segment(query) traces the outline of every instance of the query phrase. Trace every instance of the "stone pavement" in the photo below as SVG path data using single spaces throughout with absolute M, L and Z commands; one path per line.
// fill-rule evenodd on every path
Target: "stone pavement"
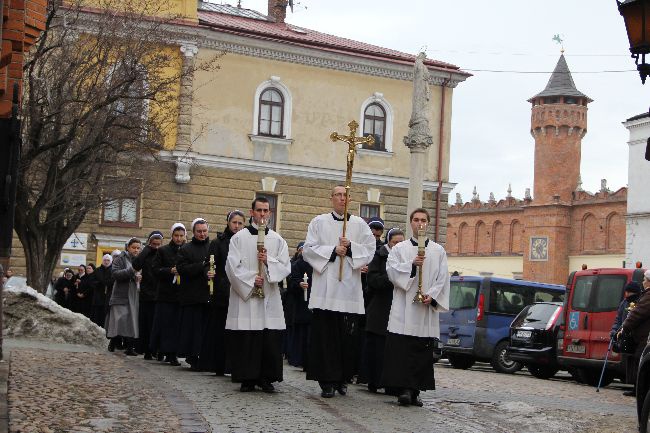
M 8 386 L 9 431 L 18 433 L 91 432 L 145 432 L 178 433 L 209 432 L 209 428 L 190 402 L 181 394 L 156 382 L 149 374 L 146 368 L 128 360 L 124 355 L 117 355 L 87 347 L 19 340 L 5 340 L 5 353 L 10 353 L 10 366 Z
M 620 387 L 610 387 L 597 394 L 594 388 L 573 383 L 566 374 L 555 380 L 539 380 L 523 372 L 513 375 L 498 374 L 486 365 L 466 371 L 452 369 L 447 363 L 436 365 L 437 390 L 423 393 L 425 408 L 399 407 L 394 397 L 369 393 L 363 386 L 351 385 L 347 396 L 330 399 L 320 399 L 317 383 L 305 380 L 304 375 L 300 370 L 286 365 L 284 381 L 276 386 L 277 394 L 269 395 L 260 392 L 240 394 L 237 384 L 232 383 L 229 378 L 171 368 L 156 362 L 148 362 L 147 368 L 170 386 L 184 393 L 195 405 L 216 432 L 425 432 L 429 431 L 454 432 L 595 432 L 602 433 L 632 431 L 636 430 L 635 399 L 623 396 Z M 133 363 L 145 363 L 134 359 Z
M 605 433 L 636 430 L 635 399 L 622 396 L 622 386 L 611 386 L 596 394 L 594 388 L 571 382 L 566 374 L 554 380 L 538 380 L 523 372 L 513 375 L 502 375 L 481 364 L 467 371 L 455 370 L 443 362 L 436 365 L 437 390 L 423 393 L 424 408 L 398 406 L 394 397 L 369 393 L 363 386 L 351 385 L 347 396 L 321 399 L 317 383 L 305 380 L 303 372 L 285 365 L 285 380 L 276 386 L 277 392 L 271 396 L 262 392 L 240 393 L 238 384 L 232 383 L 228 377 L 219 377 L 157 362 L 84 348 L 19 341 L 9 341 L 4 352 L 12 352 L 9 388 L 10 432 L 208 432 L 355 432 L 518 432 L 584 432 Z

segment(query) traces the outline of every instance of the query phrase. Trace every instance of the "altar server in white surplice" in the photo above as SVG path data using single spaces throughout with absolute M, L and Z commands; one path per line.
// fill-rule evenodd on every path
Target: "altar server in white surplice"
M 352 345 L 350 324 L 358 324 L 358 315 L 365 314 L 361 278 L 361 269 L 371 261 L 376 249 L 376 242 L 368 225 L 362 218 L 348 214 L 346 237 L 342 235 L 346 193 L 344 187 L 338 186 L 333 189 L 331 197 L 333 212 L 320 215 L 314 218 L 309 225 L 302 257 L 313 267 L 312 284 L 309 306 L 312 312 L 311 332 L 308 353 L 307 380 L 318 380 L 322 390 L 321 395 L 326 398 L 333 397 L 335 389 L 343 396 L 347 391 L 346 380 L 351 378 L 355 361 L 354 356 L 346 350 L 346 345 Z M 343 261 L 342 277 L 339 282 L 340 261 Z
M 394 286 L 384 357 L 384 368 L 382 374 L 381 385 L 387 388 L 394 388 L 399 390 L 398 402 L 402 405 L 423 406 L 419 395 L 420 391 L 435 389 L 433 349 L 435 342 L 439 337 L 439 312 L 448 310 L 449 304 L 450 276 L 448 270 L 446 253 L 443 247 L 426 239 L 425 256 L 418 256 L 418 238 L 412 238 L 399 243 L 392 248 L 387 260 L 387 274 Z M 419 228 L 429 224 L 429 213 L 424 209 L 415 209 L 410 216 L 410 222 L 413 233 L 417 233 Z M 413 302 L 418 290 L 418 265 L 422 265 L 422 291 L 424 295 L 424 303 Z
M 273 382 L 279 382 L 283 380 L 282 342 L 283 332 L 286 328 L 280 292 L 278 283 L 290 274 L 291 268 L 287 244 L 276 232 L 267 228 L 264 243 L 264 251 L 258 252 L 257 246 L 259 225 L 262 220 L 268 221 L 270 216 L 269 201 L 262 196 L 253 200 L 251 212 L 252 224 L 237 232 L 231 239 L 225 269 L 231 285 L 226 325 L 228 346 L 227 351 L 230 362 L 233 382 L 241 382 L 241 392 L 254 391 L 256 384 L 265 392 L 274 393 Z M 257 288 L 262 288 L 264 297 L 255 296 Z M 258 275 L 258 261 L 263 262 L 262 273 Z

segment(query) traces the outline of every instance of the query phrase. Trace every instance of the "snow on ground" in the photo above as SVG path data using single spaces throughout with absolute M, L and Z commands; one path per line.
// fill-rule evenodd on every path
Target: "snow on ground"
M 106 338 L 104 329 L 96 325 L 86 317 L 62 307 L 52 300 L 26 285 L 25 279 L 21 277 L 12 277 L 3 289 L 4 337 L 27 338 L 72 344 L 82 344 L 102 348 L 106 346 Z

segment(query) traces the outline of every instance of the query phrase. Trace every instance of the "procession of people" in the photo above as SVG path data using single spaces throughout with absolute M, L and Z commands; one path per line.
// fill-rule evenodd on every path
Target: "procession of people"
M 335 186 L 330 193 L 331 211 L 314 217 L 291 259 L 286 241 L 267 225 L 272 212 L 267 198 L 256 197 L 247 213 L 235 209 L 227 214 L 225 228 L 211 242 L 209 221 L 198 216 L 190 225 L 191 234 L 180 221 L 171 227 L 167 244 L 163 231 L 152 231 L 144 242 L 134 237 L 126 243 L 125 250 L 104 256 L 100 268 L 85 266 L 83 275 L 75 276 L 69 269 L 56 284 L 57 302 L 75 308 L 106 329 L 109 351 L 124 350 L 124 354 L 180 366 L 183 357 L 191 370 L 212 372 L 219 376 L 229 375 L 243 393 L 260 389 L 268 394 L 275 391 L 274 383 L 282 382 L 284 357 L 293 366 L 302 367 L 308 380 L 318 381 L 323 399 L 346 394 L 349 383 L 366 383 L 371 393 L 382 389 L 398 398 L 398 404 L 421 406 L 420 391 L 435 389 L 434 352 L 439 336 L 438 312 L 447 310 L 450 284 L 445 251 L 441 246 L 419 235 L 406 240 L 404 231 L 398 228 L 389 229 L 383 241 L 384 223 L 378 216 L 367 221 L 347 212 L 349 198 L 345 186 Z M 429 212 L 419 207 L 409 215 L 413 234 L 429 224 Z

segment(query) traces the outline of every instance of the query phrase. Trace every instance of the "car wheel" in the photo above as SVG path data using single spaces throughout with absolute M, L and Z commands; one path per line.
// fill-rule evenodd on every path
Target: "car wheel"
M 475 361 L 474 357 L 463 355 L 448 355 L 448 359 L 453 368 L 465 370 L 468 369 L 474 365 Z
M 577 375 L 581 383 L 592 386 L 598 386 L 601 372 L 602 371 L 588 368 L 577 368 Z M 605 387 L 610 384 L 615 379 L 614 375 L 610 372 L 606 371 L 602 378 L 601 387 Z
M 542 365 L 530 364 L 526 366 L 529 372 L 535 377 L 541 379 L 549 379 L 555 376 L 555 374 L 559 371 L 558 367 Z
M 518 362 L 512 360 L 508 357 L 507 353 L 508 341 L 501 341 L 495 348 L 493 356 L 491 362 L 492 367 L 498 372 L 503 373 L 510 374 L 514 373 L 522 368 L 522 364 Z

